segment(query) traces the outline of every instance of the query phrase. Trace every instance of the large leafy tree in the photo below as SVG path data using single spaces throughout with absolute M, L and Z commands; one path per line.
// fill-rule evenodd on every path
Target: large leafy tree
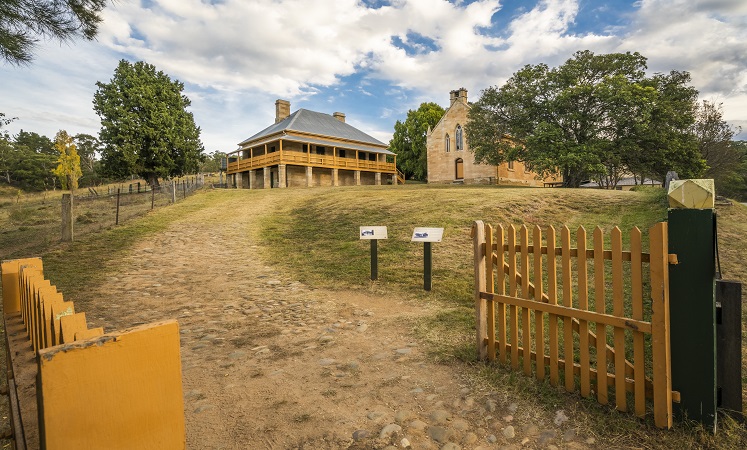
M 390 150 L 397 154 L 397 168 L 404 173 L 406 178 L 418 180 L 425 180 L 427 176 L 427 160 L 426 137 L 428 130 L 436 125 L 446 111 L 436 103 L 429 102 L 421 104 L 417 110 L 409 110 L 404 123 L 398 120 L 395 124 L 395 130 L 390 145 Z
M 54 142 L 49 138 L 47 136 L 41 135 L 35 132 L 29 132 L 21 130 L 15 138 L 15 143 L 16 147 L 23 147 L 36 153 L 56 156 L 57 152 L 54 146 Z
M 144 62 L 130 63 L 122 59 L 109 83 L 97 82 L 98 89 L 94 96 L 94 109 L 101 119 L 102 126 L 99 137 L 104 146 L 102 153 L 102 162 L 105 173 L 114 177 L 125 177 L 135 173 L 157 186 L 159 177 L 174 177 L 196 172 L 203 159 L 203 146 L 200 140 L 200 128 L 195 125 L 193 115 L 185 109 L 192 103 L 182 92 L 185 86 L 177 80 L 172 81 L 167 74 Z
M 702 175 L 706 167 L 705 162 L 698 150 L 697 141 L 691 130 L 695 119 L 695 108 L 698 92 L 690 84 L 690 75 L 686 72 L 673 71 L 668 74 L 656 74 L 641 81 L 640 85 L 651 93 L 644 101 L 642 109 L 644 120 L 640 120 L 636 128 L 632 130 L 629 140 L 633 141 L 626 162 L 629 170 L 641 176 L 650 176 L 663 181 L 666 177 L 667 172 L 674 170 L 683 178 L 696 178 Z
M 697 140 L 698 148 L 708 167 L 705 176 L 715 179 L 718 185 L 719 179 L 732 173 L 740 163 L 740 153 L 736 145 L 733 141 L 734 136 L 742 130 L 738 127 L 733 129 L 723 118 L 723 107 L 721 103 L 715 103 L 703 100 L 696 108 L 696 120 L 693 128 L 693 132 Z
M 743 200 L 747 198 L 747 141 L 734 141 L 733 137 L 741 131 L 741 127 L 732 127 L 723 118 L 723 107 L 721 103 L 703 101 L 697 105 L 695 112 L 696 120 L 692 130 L 697 142 L 698 148 L 707 165 L 705 177 L 714 179 L 716 190 L 718 194 Z
M 43 38 L 50 38 L 62 41 L 68 41 L 81 36 L 91 41 L 96 36 L 101 19 L 100 13 L 106 4 L 106 0 L 1 0 L 0 5 L 0 58 L 11 64 L 25 64 L 31 61 L 34 48 L 38 41 Z
M 54 147 L 54 143 L 46 136 L 33 132 L 28 132 L 21 130 L 15 137 L 13 145 L 16 159 L 11 176 L 20 186 L 27 189 L 42 190 L 53 189 L 57 187 L 57 177 L 53 175 L 52 171 L 56 166 L 57 153 Z
M 698 92 L 689 86 L 688 73 L 673 72 L 668 75 L 645 76 L 646 58 L 637 53 L 621 53 L 597 55 L 589 51 L 580 51 L 559 67 L 551 68 L 544 64 L 528 65 L 518 71 L 503 86 L 487 88 L 470 110 L 466 131 L 476 161 L 491 164 L 512 160 L 523 160 L 529 168 L 541 175 L 562 174 L 565 186 L 576 187 L 585 180 L 594 179 L 612 187 L 625 173 L 664 176 L 668 169 L 686 173 L 699 173 L 704 168 L 688 128 L 693 122 L 692 108 Z

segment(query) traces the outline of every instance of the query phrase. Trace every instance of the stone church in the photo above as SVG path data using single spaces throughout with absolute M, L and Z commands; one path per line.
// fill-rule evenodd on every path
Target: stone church
M 450 104 L 443 116 L 433 129 L 427 133 L 427 171 L 428 183 L 442 184 L 451 183 L 537 186 L 558 181 L 554 178 L 544 179 L 538 179 L 536 174 L 526 169 L 522 162 L 505 162 L 498 166 L 475 163 L 473 152 L 469 152 L 469 147 L 464 128 L 467 121 L 467 115 L 470 108 L 466 89 L 462 88 L 450 92 Z

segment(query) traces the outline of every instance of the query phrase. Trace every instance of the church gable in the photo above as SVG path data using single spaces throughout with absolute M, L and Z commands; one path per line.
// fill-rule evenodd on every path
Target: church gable
M 498 166 L 475 163 L 474 156 L 469 150 L 469 144 L 466 138 L 465 128 L 470 107 L 468 102 L 466 89 L 461 88 L 450 92 L 450 105 L 435 127 L 427 135 L 427 171 L 428 183 L 470 183 L 536 185 L 542 186 L 543 180 L 536 179 L 535 174 L 527 170 L 521 162 L 504 163 Z
M 496 175 L 495 167 L 491 166 L 475 164 L 473 155 L 468 150 L 468 144 L 465 131 L 469 106 L 466 89 L 462 88 L 450 92 L 450 105 L 440 120 L 427 136 L 427 149 L 428 183 L 468 182 L 465 180 L 478 180 L 484 183 L 490 182 Z

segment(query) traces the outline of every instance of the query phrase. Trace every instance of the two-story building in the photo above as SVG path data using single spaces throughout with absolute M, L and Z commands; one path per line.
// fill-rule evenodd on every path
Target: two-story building
M 237 150 L 228 154 L 227 171 L 229 186 L 252 189 L 276 187 L 282 188 L 296 186 L 304 187 L 396 184 L 405 182 L 396 169 L 396 155 L 388 150 L 388 145 L 346 123 L 345 114 L 336 112 L 331 115 L 303 109 L 290 113 L 290 102 L 277 99 L 275 123 L 241 142 Z

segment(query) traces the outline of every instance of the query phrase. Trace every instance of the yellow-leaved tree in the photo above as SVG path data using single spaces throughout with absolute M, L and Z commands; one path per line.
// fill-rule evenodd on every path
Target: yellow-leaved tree
M 80 157 L 78 153 L 72 137 L 65 131 L 65 130 L 61 130 L 56 134 L 54 147 L 59 153 L 57 162 L 58 166 L 51 171 L 59 178 L 63 189 L 70 189 L 72 194 L 78 186 L 78 181 L 82 174 L 80 163 Z

